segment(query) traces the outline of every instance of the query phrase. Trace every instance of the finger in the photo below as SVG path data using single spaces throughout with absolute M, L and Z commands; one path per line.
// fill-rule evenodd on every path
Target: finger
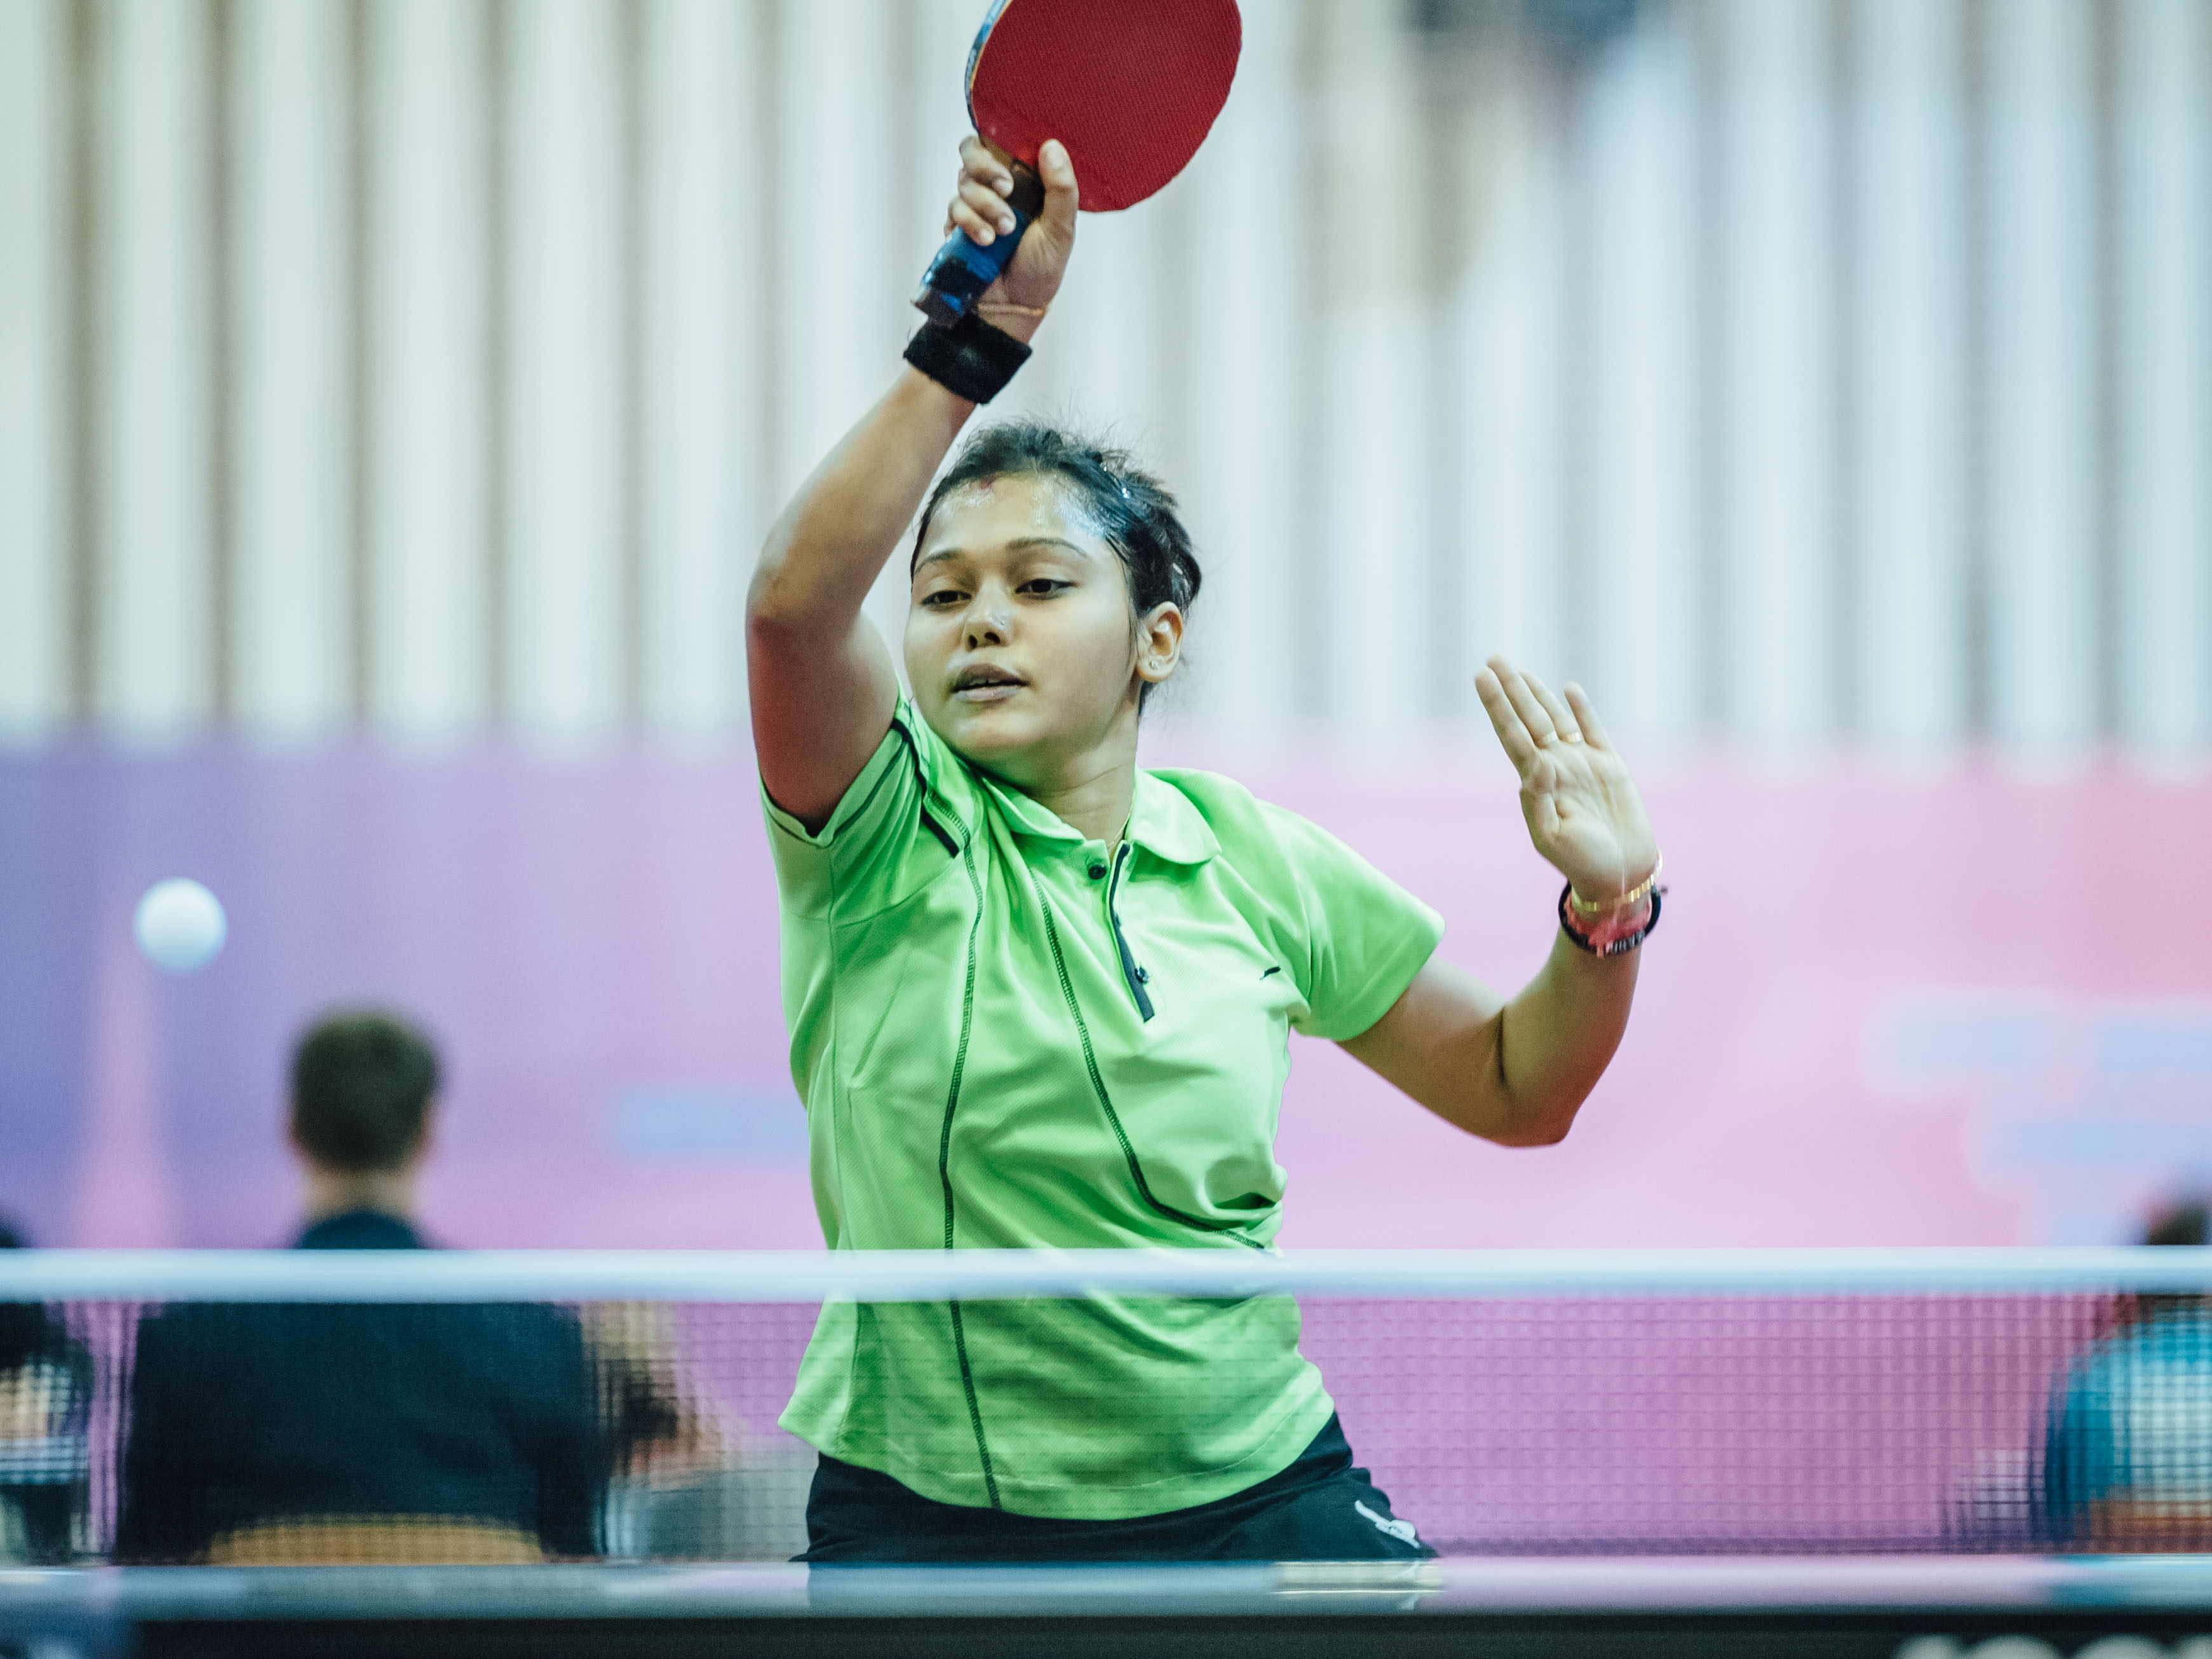
M 1072 239 L 1075 231 L 1079 191 L 1072 161 L 1065 146 L 1056 140 L 1047 140 L 1040 148 L 1036 169 L 1045 186 L 1045 200 L 1039 218 L 1060 239 Z
M 1012 209 L 1000 194 L 981 181 L 969 178 L 963 178 L 958 187 L 957 197 L 986 222 L 990 224 L 1001 234 L 1012 234 L 1015 225 L 1015 216 Z
M 1566 741 L 1577 741 L 1582 735 L 1577 721 L 1565 703 L 1534 673 L 1524 672 L 1523 678 L 1546 709 L 1560 737 Z
M 1487 667 L 1496 675 L 1507 698 L 1538 747 L 1558 738 L 1558 731 L 1545 707 L 1531 690 L 1522 674 L 1501 655 L 1491 658 Z
M 1010 193 L 1013 185 L 1013 175 L 1008 164 L 979 137 L 971 134 L 963 139 L 960 147 L 963 181 L 972 179 L 984 185 L 1003 198 Z
M 1505 692 L 1495 669 L 1486 666 L 1474 678 L 1477 692 L 1504 749 L 1525 782 L 1539 755 L 1539 749 Z
M 1565 694 L 1586 743 L 1595 748 L 1609 750 L 1612 747 L 1609 738 L 1586 693 L 1578 684 L 1570 681 L 1565 685 Z
M 963 200 L 956 198 L 948 209 L 948 234 L 952 228 L 964 231 L 979 246 L 988 246 L 997 239 L 997 232 L 994 225 L 988 222 Z

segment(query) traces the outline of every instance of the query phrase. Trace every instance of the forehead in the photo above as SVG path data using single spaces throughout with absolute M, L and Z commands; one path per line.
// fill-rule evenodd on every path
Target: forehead
M 1048 538 L 1069 543 L 1095 557 L 1112 557 L 1111 551 L 1074 494 L 1057 481 L 1046 477 L 990 477 L 960 486 L 947 495 L 933 515 L 917 559 L 954 550 L 969 553 L 984 553 L 1018 540 Z

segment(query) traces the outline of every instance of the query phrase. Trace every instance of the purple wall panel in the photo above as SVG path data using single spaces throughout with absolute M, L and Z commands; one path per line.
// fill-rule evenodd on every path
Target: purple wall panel
M 442 1143 L 426 1200 L 434 1230 L 464 1245 L 805 1246 L 817 1241 L 776 991 L 775 904 L 748 757 L 542 759 L 496 751 L 425 760 L 354 748 L 289 757 L 221 748 L 161 757 L 79 750 L 0 757 L 0 1206 L 52 1243 L 242 1245 L 282 1239 L 295 1200 L 279 1135 L 283 1056 L 300 1024 L 332 1001 L 386 1000 L 418 1012 L 445 1040 L 452 1073 Z M 1310 1245 L 1983 1243 L 2124 1233 L 2141 1203 L 2212 1155 L 2212 890 L 2185 879 L 2212 842 L 2212 784 L 2155 782 L 2111 770 L 2035 784 L 1971 768 L 1915 780 L 1832 765 L 1782 775 L 1711 763 L 1653 775 L 1648 785 L 1674 888 L 1624 1048 L 1567 1144 L 1516 1153 L 1469 1140 L 1410 1105 L 1333 1048 L 1299 1042 L 1279 1145 L 1292 1178 L 1285 1242 Z M 1255 789 L 1322 821 L 1447 915 L 1446 955 L 1501 986 L 1519 984 L 1548 948 L 1556 880 L 1527 847 L 1508 771 L 1486 750 L 1434 748 L 1385 762 L 1235 756 L 1227 744 L 1169 728 L 1155 759 L 1232 766 Z M 229 907 L 231 944 L 204 974 L 172 980 L 137 960 L 126 922 L 138 892 L 172 873 L 205 880 Z M 1981 1041 L 1944 1000 L 1965 995 L 2043 1025 L 2052 1059 L 2032 1077 L 1954 1049 Z M 2163 1023 L 2152 1070 L 2105 1087 L 2064 1044 L 2097 1050 L 2115 1012 Z M 2126 1158 L 2016 1152 L 2130 1112 L 2158 1131 Z M 1883 1047 L 1899 1007 L 1946 1058 L 1928 1064 Z
M 292 1224 L 293 1186 L 279 1139 L 284 1055 L 301 1023 L 335 1001 L 388 1000 L 417 1013 L 443 1038 L 449 1061 L 448 1109 L 427 1198 L 434 1227 L 455 1243 L 804 1243 L 813 1230 L 803 1171 L 788 1159 L 690 1168 L 617 1158 L 605 1146 L 608 1104 L 623 1089 L 708 1085 L 771 1101 L 789 1095 L 776 987 L 774 891 L 762 881 L 762 830 L 744 769 L 623 762 L 567 767 L 501 757 L 410 762 L 357 750 L 283 760 L 223 751 L 172 762 L 73 757 L 5 763 L 0 792 L 11 804 L 1 890 L 9 974 L 38 985 L 45 1011 L 2 1025 L 8 1146 L 0 1202 L 51 1241 L 239 1245 L 277 1241 Z M 215 966 L 188 979 L 160 975 L 137 959 L 127 933 L 131 905 L 151 880 L 184 872 L 205 881 L 227 903 L 232 940 Z

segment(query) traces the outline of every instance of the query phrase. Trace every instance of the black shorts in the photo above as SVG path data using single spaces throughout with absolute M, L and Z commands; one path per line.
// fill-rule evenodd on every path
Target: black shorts
M 810 1547 L 797 1560 L 818 1565 L 1115 1561 L 1414 1560 L 1435 1555 L 1410 1524 L 1395 1518 L 1387 1498 L 1353 1458 L 1335 1415 L 1297 1459 L 1279 1474 L 1227 1498 L 1165 1513 L 1118 1520 L 1062 1520 L 1019 1516 L 990 1509 L 943 1504 L 920 1495 L 890 1476 L 823 1455 L 812 1483 L 806 1510 Z

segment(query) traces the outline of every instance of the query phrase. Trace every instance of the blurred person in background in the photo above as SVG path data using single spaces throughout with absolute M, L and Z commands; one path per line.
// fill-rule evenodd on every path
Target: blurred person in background
M 401 1019 L 374 1012 L 333 1015 L 313 1028 L 298 1046 L 293 1060 L 288 1139 L 301 1167 L 307 1224 L 294 1243 L 301 1249 L 422 1249 L 415 1223 L 419 1177 L 433 1147 L 440 1069 L 435 1052 L 425 1037 Z
M 334 1562 L 514 1562 L 592 1555 L 610 1455 L 601 1425 L 599 1377 L 577 1315 L 553 1305 L 177 1304 L 146 1315 L 137 1331 L 115 1556 L 124 1561 Z M 289 1138 L 304 1169 L 307 1220 L 300 1249 L 422 1249 L 415 1221 L 416 1181 L 430 1148 L 441 1067 L 432 1045 L 407 1022 L 380 1012 L 345 1012 L 320 1022 L 301 1042 L 293 1063 Z
M 2045 1450 L 2045 1512 L 2056 1543 L 2098 1551 L 2201 1551 L 2212 1547 L 2212 1311 L 2200 1291 L 2138 1293 L 2121 1297 L 2113 1309 L 2112 1328 L 2073 1360 L 2051 1412 Z M 2154 1217 L 2141 1242 L 2151 1247 L 2203 1247 L 2208 1241 L 2208 1206 L 2200 1197 L 2170 1207 Z
M 419 1249 L 426 1246 L 416 1224 L 419 1177 L 433 1149 L 440 1068 L 434 1050 L 419 1033 L 390 1016 L 368 1013 L 333 1017 L 319 1025 L 300 1046 L 294 1065 L 289 1140 L 303 1169 L 305 1224 L 295 1248 L 314 1249 Z M 676 1329 L 665 1307 L 619 1303 L 587 1307 L 583 1314 L 585 1336 L 597 1376 L 600 1413 L 616 1475 L 673 1479 L 724 1464 L 732 1455 L 720 1428 L 675 1367 Z
M 90 1356 L 41 1304 L 0 1302 L 0 1564 L 53 1565 L 67 1560 L 74 1552 L 77 1522 L 85 1512 L 89 1465 L 87 1417 L 90 1401 Z M 25 1241 L 15 1230 L 0 1219 L 0 1249 L 22 1249 Z

